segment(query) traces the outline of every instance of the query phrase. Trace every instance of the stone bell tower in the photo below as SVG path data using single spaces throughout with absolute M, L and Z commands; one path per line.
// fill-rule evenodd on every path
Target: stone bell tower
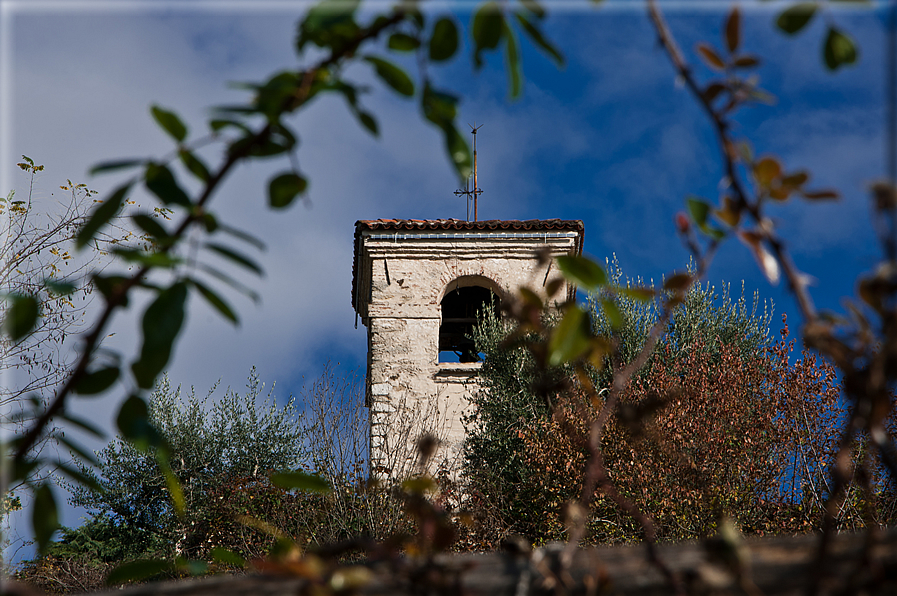
M 535 289 L 542 287 L 551 276 L 554 266 L 550 261 L 540 265 L 537 254 L 547 248 L 552 256 L 582 253 L 583 223 L 577 220 L 470 221 L 450 220 L 373 220 L 356 222 L 352 298 L 354 309 L 368 331 L 366 404 L 370 409 L 370 441 L 371 473 L 375 476 L 399 476 L 414 471 L 415 443 L 422 432 L 432 433 L 443 442 L 434 462 L 450 472 L 458 469 L 464 433 L 461 417 L 468 405 L 469 396 L 478 390 L 479 357 L 469 337 L 479 311 L 485 308 L 495 309 L 522 284 Z M 576 288 L 565 287 L 563 296 L 571 297 Z

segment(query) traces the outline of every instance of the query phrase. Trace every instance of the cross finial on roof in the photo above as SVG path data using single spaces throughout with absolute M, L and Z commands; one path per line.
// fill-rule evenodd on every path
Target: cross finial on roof
M 477 132 L 483 125 L 478 126 L 470 124 L 473 137 L 473 169 L 472 173 L 473 181 L 473 189 L 470 188 L 471 181 L 469 176 L 465 184 L 465 188 L 454 191 L 455 196 L 466 196 L 468 208 L 467 215 L 467 220 L 470 221 L 470 199 L 473 198 L 474 212 L 474 221 L 478 221 L 478 195 L 484 192 L 478 187 L 477 166 L 477 160 L 476 137 Z

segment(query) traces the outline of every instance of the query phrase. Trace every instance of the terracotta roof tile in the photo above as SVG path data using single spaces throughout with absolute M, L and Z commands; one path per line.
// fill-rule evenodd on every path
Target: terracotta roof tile
M 525 230 L 530 231 L 563 229 L 573 231 L 584 231 L 582 220 L 562 220 L 558 219 L 540 220 L 495 220 L 469 221 L 453 219 L 436 220 L 390 219 L 380 219 L 376 220 L 361 220 L 356 222 L 356 230 L 499 230 Z

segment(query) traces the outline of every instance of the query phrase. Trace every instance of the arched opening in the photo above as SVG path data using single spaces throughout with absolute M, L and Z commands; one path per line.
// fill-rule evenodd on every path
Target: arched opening
M 477 285 L 459 285 L 447 292 L 441 302 L 441 310 L 442 318 L 439 333 L 439 362 L 479 362 L 482 358 L 477 352 L 474 342 L 471 338 L 479 314 L 486 312 L 499 313 L 500 299 L 490 288 Z

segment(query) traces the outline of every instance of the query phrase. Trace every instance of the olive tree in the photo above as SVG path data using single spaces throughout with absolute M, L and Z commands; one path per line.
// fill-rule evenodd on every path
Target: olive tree
M 263 386 L 254 367 L 249 376 L 245 393 L 238 393 L 229 389 L 216 399 L 214 386 L 204 398 L 199 398 L 192 387 L 188 393 L 172 386 L 166 375 L 161 378 L 148 400 L 148 422 L 158 432 L 165 444 L 169 469 L 163 470 L 155 453 L 139 449 L 120 435 L 96 454 L 98 463 L 95 470 L 82 465 L 82 472 L 102 489 L 97 491 L 82 485 L 72 485 L 71 504 L 84 508 L 92 515 L 89 523 L 115 526 L 131 538 L 125 542 L 140 546 L 141 554 L 182 555 L 205 540 L 204 532 L 214 505 L 209 498 L 223 486 L 240 479 L 246 482 L 267 480 L 272 472 L 295 468 L 309 461 L 308 431 L 301 419 L 296 402 L 293 398 L 279 406 L 272 390 L 263 396 Z M 178 515 L 169 493 L 173 487 L 168 474 L 173 475 L 181 492 L 183 515 Z M 153 548 L 171 549 L 175 552 L 153 553 Z

